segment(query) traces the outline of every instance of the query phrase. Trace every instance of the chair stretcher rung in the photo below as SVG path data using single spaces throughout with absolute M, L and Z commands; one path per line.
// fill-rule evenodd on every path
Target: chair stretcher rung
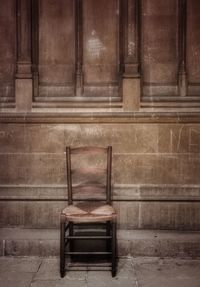
M 73 239 L 77 240 L 81 239 L 79 240 L 84 239 L 98 239 L 96 240 L 101 239 L 110 239 L 113 237 L 109 236 L 67 236 L 67 239 Z
M 71 154 L 106 154 L 107 152 L 107 148 L 103 147 L 77 147 L 75 148 L 70 148 Z
M 100 264 L 99 262 L 99 264 L 95 263 L 90 263 L 86 262 L 88 263 L 83 264 L 85 263 L 69 263 L 68 262 L 67 267 L 71 268 L 69 267 L 73 268 L 74 266 L 74 268 L 79 267 L 84 267 L 82 268 L 87 267 L 87 268 L 90 267 L 88 268 L 92 267 L 94 268 L 98 267 L 105 268 L 112 267 L 112 264 L 110 263 L 104 263 Z
M 108 255 L 112 254 L 112 252 L 65 252 L 65 255 Z

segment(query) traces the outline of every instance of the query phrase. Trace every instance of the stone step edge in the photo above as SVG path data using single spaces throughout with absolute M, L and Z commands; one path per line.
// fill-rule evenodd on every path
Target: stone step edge
M 166 257 L 185 257 L 200 258 L 200 231 L 186 231 L 164 230 L 118 230 L 117 234 L 118 242 L 118 256 L 146 256 L 153 257 L 151 256 Z M 59 255 L 59 229 L 34 229 L 12 228 L 0 228 L 0 256 L 37 256 L 46 257 Z

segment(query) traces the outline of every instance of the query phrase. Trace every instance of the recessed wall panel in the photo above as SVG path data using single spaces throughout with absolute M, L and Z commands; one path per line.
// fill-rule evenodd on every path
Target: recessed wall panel
M 14 81 L 16 66 L 16 1 L 12 0 L 1 0 L 0 17 L 0 102 L 14 102 Z
M 177 91 L 178 53 L 178 1 L 172 0 L 142 0 L 142 41 L 142 62 L 143 84 L 143 95 L 147 96 L 150 95 L 176 95 Z
M 200 1 L 193 0 L 189 0 L 188 2 L 187 0 L 187 66 L 188 80 L 189 84 L 188 91 L 189 95 L 196 95 L 200 96 Z
M 75 57 L 75 20 L 74 1 L 68 0 L 40 0 L 39 3 L 39 96 L 48 98 L 55 97 L 59 97 L 73 96 L 74 94 Z
M 83 62 L 84 84 L 84 96 L 118 96 L 119 76 L 119 12 L 119 1 L 115 0 L 103 0 L 99 1 L 89 0 L 84 0 L 83 3 Z

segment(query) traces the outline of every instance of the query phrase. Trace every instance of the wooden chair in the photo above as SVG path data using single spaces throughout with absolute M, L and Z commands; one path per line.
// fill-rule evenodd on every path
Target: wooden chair
M 95 256 L 95 261 L 97 256 L 106 256 L 109 260 L 113 278 L 116 274 L 116 213 L 114 209 L 111 205 L 111 178 L 112 156 L 112 146 L 104 147 L 82 147 L 74 148 L 66 147 L 67 174 L 68 196 L 68 206 L 61 212 L 60 221 L 60 271 L 61 277 L 64 277 L 66 265 L 65 262 L 67 257 L 82 256 Z M 75 251 L 76 244 L 80 243 L 83 239 L 82 244 L 90 241 L 103 240 L 106 244 L 106 251 L 91 251 L 87 252 L 83 251 Z M 91 225 L 95 232 L 88 235 L 88 227 Z M 94 227 L 98 227 L 100 226 L 101 233 L 97 235 Z

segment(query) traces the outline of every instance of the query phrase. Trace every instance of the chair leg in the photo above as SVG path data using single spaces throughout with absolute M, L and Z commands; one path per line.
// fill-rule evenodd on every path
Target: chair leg
M 113 221 L 112 224 L 112 277 L 115 277 L 116 273 L 116 221 Z
M 65 221 L 64 223 L 61 219 L 60 226 L 60 274 L 62 278 L 64 277 L 65 273 Z

